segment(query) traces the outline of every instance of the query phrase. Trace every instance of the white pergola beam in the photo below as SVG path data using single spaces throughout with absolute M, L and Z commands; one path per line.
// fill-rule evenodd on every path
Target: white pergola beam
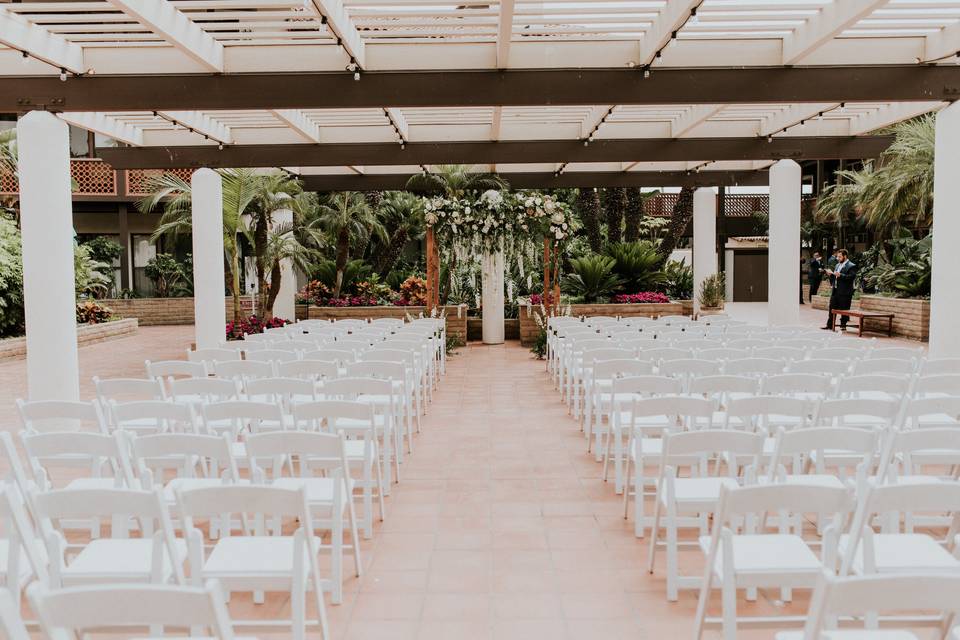
M 319 126 L 308 118 L 301 110 L 295 109 L 279 109 L 270 111 L 274 116 L 308 141 L 318 143 L 322 142 L 320 130 Z
M 500 0 L 499 9 L 497 39 L 497 68 L 502 69 L 507 68 L 509 64 L 509 56 L 513 30 L 514 0 Z
M 396 108 L 390 108 L 388 107 L 384 109 L 387 116 L 399 132 L 401 138 L 404 142 L 409 141 L 409 126 L 401 110 Z
M 835 103 L 801 103 L 792 105 L 772 116 L 764 119 L 760 126 L 758 134 L 762 136 L 773 135 L 779 132 L 785 127 L 790 127 L 796 125 L 802 120 L 806 120 L 815 117 L 820 113 L 839 106 Z
M 110 137 L 121 142 L 135 146 L 144 146 L 143 130 L 128 123 L 119 121 L 105 113 L 97 112 L 65 112 L 58 114 L 59 118 L 71 125 Z
M 960 51 L 960 22 L 956 22 L 935 33 L 927 35 L 924 42 L 924 60 L 934 60 L 953 55 Z
M 615 105 L 600 105 L 592 108 L 588 114 L 584 118 L 581 122 L 581 129 L 580 138 L 585 139 L 597 130 L 596 133 L 600 133 L 597 129 L 604 120 L 607 115 Z
M 319 13 L 326 18 L 328 28 L 340 39 L 341 46 L 356 62 L 360 68 L 365 68 L 366 64 L 364 43 L 355 25 L 350 18 L 341 0 L 313 0 L 314 5 Z
M 82 48 L 60 36 L 49 32 L 45 29 L 30 22 L 13 12 L 0 7 L 0 43 L 12 48 L 29 53 L 32 57 L 74 73 L 84 73 L 86 70 Z
M 215 141 L 227 144 L 232 143 L 232 135 L 229 128 L 222 123 L 199 111 L 162 111 L 158 113 L 179 124 L 192 130 L 197 134 L 207 136 Z
M 672 38 L 672 34 L 677 30 L 689 19 L 691 12 L 701 4 L 702 0 L 672 0 L 666 4 L 653 23 L 650 29 L 645 32 L 640 42 L 638 60 L 639 66 L 645 66 L 652 63 L 657 52 L 663 48 Z
M 833 2 L 821 8 L 819 12 L 804 24 L 783 39 L 783 48 L 782 63 L 786 65 L 795 64 L 838 35 L 843 31 L 855 24 L 881 6 L 887 4 L 888 0 L 833 0 Z
M 891 103 L 880 107 L 871 113 L 861 115 L 851 120 L 850 125 L 850 135 L 862 135 L 870 132 L 938 109 L 946 103 L 940 102 L 920 102 L 918 103 Z
M 224 72 L 224 47 L 209 34 L 167 0 L 108 0 L 112 5 L 141 24 L 195 61 L 216 72 Z
M 719 104 L 709 104 L 705 105 L 695 105 L 691 107 L 680 117 L 671 123 L 671 133 L 673 137 L 682 137 L 694 128 L 723 109 L 725 105 Z

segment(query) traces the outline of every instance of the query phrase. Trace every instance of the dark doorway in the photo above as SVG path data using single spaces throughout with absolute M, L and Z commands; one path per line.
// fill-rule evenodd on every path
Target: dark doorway
M 768 300 L 768 255 L 765 249 L 758 251 L 734 251 L 734 269 L 733 302 L 763 302 Z

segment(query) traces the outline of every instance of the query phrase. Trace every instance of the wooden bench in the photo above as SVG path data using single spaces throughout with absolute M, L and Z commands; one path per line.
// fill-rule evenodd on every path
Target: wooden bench
M 888 337 L 892 336 L 892 323 L 894 314 L 856 310 L 852 310 L 830 309 L 835 324 L 839 320 L 838 316 L 846 316 L 856 318 L 860 321 L 858 325 L 851 326 L 858 329 L 858 335 L 862 336 L 866 320 L 886 320 L 887 324 L 886 332 Z

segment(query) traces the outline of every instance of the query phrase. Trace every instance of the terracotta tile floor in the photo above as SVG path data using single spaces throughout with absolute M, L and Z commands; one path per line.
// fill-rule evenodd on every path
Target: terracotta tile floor
M 426 417 L 412 457 L 402 466 L 402 480 L 387 501 L 387 519 L 362 546 L 365 573 L 360 580 L 349 576 L 343 605 L 328 608 L 335 637 L 353 640 L 457 639 L 518 640 L 593 638 L 632 640 L 689 637 L 697 594 L 682 591 L 679 603 L 666 603 L 662 564 L 652 576 L 645 571 L 646 544 L 633 536 L 632 523 L 622 519 L 620 498 L 600 478 L 600 466 L 585 452 L 585 441 L 538 361 L 516 343 L 489 347 L 473 343 L 448 359 L 448 369 Z M 179 358 L 191 342 L 192 327 L 143 328 L 136 337 L 86 347 L 80 350 L 82 397 L 92 397 L 91 377 L 143 376 L 143 359 Z M 18 427 L 12 400 L 25 395 L 24 361 L 0 364 L 0 426 L 15 431 Z M 287 616 L 287 597 L 271 597 L 265 605 L 253 606 L 246 594 L 235 595 L 230 607 L 237 618 Z M 754 605 L 739 604 L 743 613 L 804 612 L 806 597 L 800 592 L 794 605 L 785 608 L 767 593 Z M 698 552 L 680 557 L 686 574 L 702 570 Z M 771 631 L 743 632 L 742 638 L 770 638 Z M 743 306 L 734 313 L 755 316 L 754 310 Z M 806 322 L 820 321 L 820 314 L 804 314 Z

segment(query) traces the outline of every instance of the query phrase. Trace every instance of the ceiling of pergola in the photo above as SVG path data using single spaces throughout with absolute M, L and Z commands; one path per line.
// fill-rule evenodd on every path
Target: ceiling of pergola
M 960 47 L 960 0 L 552 0 L 541 2 L 498 0 L 51 0 L 0 3 L 0 72 L 0 76 L 55 76 L 60 74 L 143 75 L 145 84 L 151 75 L 307 72 L 373 73 L 391 71 L 556 69 L 632 69 L 638 74 L 672 68 L 905 65 L 931 61 L 953 66 Z M 940 98 L 902 102 L 776 102 L 733 104 L 602 104 L 506 106 L 407 106 L 185 111 L 66 111 L 62 119 L 133 146 L 244 145 L 705 138 L 724 137 L 859 136 L 946 105 Z M 776 160 L 715 161 L 708 156 L 677 162 L 624 161 L 482 165 L 486 168 L 512 172 L 756 170 Z M 418 165 L 301 167 L 293 161 L 288 165 L 305 174 L 407 173 L 422 169 Z

